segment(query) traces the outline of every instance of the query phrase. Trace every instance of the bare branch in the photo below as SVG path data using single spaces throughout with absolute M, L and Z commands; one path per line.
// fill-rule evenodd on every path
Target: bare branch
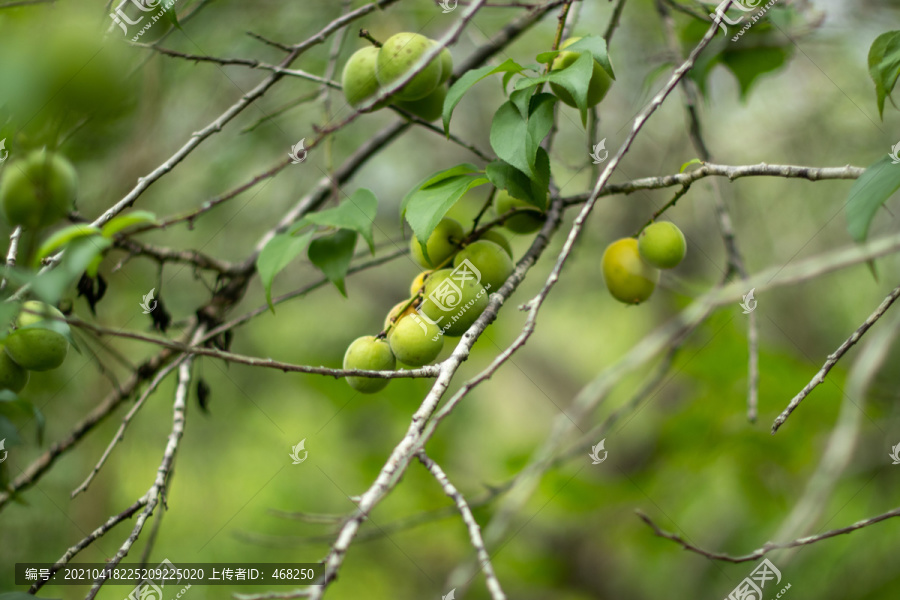
M 824 381 L 828 373 L 847 352 L 881 317 L 900 296 L 900 286 L 898 286 L 886 297 L 876 309 L 854 333 L 841 344 L 827 359 L 822 367 L 805 387 L 791 400 L 786 408 L 774 421 L 771 430 L 772 434 L 776 433 L 790 415 L 811 392 Z
M 778 543 L 768 542 L 758 549 L 749 554 L 738 556 L 734 556 L 722 553 L 710 552 L 687 542 L 680 535 L 667 532 L 658 527 L 647 515 L 638 510 L 636 514 L 648 525 L 652 528 L 657 536 L 665 538 L 680 544 L 683 548 L 711 559 L 726 562 L 737 563 L 755 561 L 771 551 L 808 545 L 830 538 L 849 533 L 891 518 L 900 516 L 900 507 L 879 515 L 866 519 L 845 527 L 827 531 L 821 534 L 799 538 L 785 543 Z
M 126 509 L 119 514 L 111 516 L 106 522 L 76 544 L 66 550 L 62 557 L 55 562 L 49 569 L 49 573 L 51 577 L 70 561 L 75 555 L 111 530 L 118 524 L 126 519 L 130 518 L 141 508 L 146 505 L 147 501 L 145 497 L 139 499 Z M 40 579 L 33 584 L 29 590 L 29 594 L 34 594 L 44 586 L 50 578 L 46 579 Z
M 416 454 L 418 458 L 435 478 L 441 486 L 446 495 L 454 501 L 469 532 L 470 540 L 475 550 L 485 576 L 487 587 L 493 600 L 505 600 L 506 598 L 494 571 L 481 534 L 480 528 L 463 495 L 456 489 L 440 466 L 430 458 L 429 458 L 423 450 Z
M 137 519 L 131 533 L 113 557 L 107 561 L 107 565 L 112 568 L 119 564 L 137 540 L 147 519 L 165 495 L 167 478 L 172 469 L 179 444 L 184 431 L 185 418 L 189 385 L 191 380 L 191 369 L 192 357 L 186 357 L 178 367 L 178 380 L 173 407 L 173 424 L 159 469 L 158 469 L 154 483 L 143 497 L 146 504 Z M 92 600 L 97 594 L 107 578 L 107 571 L 103 571 L 101 575 L 95 580 L 84 600 Z M 193 335 L 193 341 L 197 340 L 204 334 L 202 325 Z

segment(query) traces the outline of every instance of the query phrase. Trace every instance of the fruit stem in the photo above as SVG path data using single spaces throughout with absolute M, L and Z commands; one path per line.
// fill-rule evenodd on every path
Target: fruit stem
M 686 194 L 690 188 L 691 184 L 689 183 L 684 185 L 674 196 L 671 200 L 653 214 L 649 220 L 640 227 L 640 228 L 632 237 L 637 238 L 643 230 L 659 218 L 663 213 L 676 204 L 678 200 Z
M 420 291 L 409 300 L 398 313 L 398 315 L 402 315 L 407 310 L 421 297 L 421 291 Z M 380 339 L 384 339 L 394 326 L 398 319 L 394 319 L 390 321 L 390 322 L 388 327 L 377 335 L 376 338 Z M 427 276 L 424 278 L 427 279 Z
M 359 37 L 366 39 L 376 47 L 381 48 L 383 44 L 377 40 L 371 35 L 367 29 L 362 28 L 359 32 Z
M 486 202 L 474 219 L 472 229 L 470 235 L 476 231 L 478 224 L 491 205 L 493 201 L 495 195 L 497 191 L 495 186 L 488 197 Z

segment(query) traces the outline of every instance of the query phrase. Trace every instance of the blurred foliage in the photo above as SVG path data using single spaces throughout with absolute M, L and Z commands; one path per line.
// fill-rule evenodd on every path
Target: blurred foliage
M 639 508 L 663 527 L 709 549 L 743 555 L 773 538 L 797 502 L 826 447 L 842 402 L 852 401 L 865 411 L 852 459 L 809 534 L 837 527 L 895 508 L 900 484 L 886 454 L 900 439 L 900 348 L 895 347 L 867 398 L 849 398 L 843 390 L 852 351 L 774 437 L 769 424 L 833 351 L 895 286 L 900 259 L 880 259 L 877 281 L 864 265 L 757 295 L 761 343 L 760 418 L 754 425 L 746 421 L 747 321 L 737 305 L 721 309 L 685 342 L 664 382 L 605 435 L 609 460 L 592 466 L 585 450 L 548 472 L 503 541 L 490 549 L 497 573 L 511 599 L 724 598 L 755 565 L 711 562 L 658 537 L 633 514 Z M 400 378 L 376 396 L 362 397 L 334 378 L 266 370 L 201 357 L 194 370 L 208 386 L 201 411 L 194 386 L 166 509 L 154 512 L 162 520 L 149 562 L 318 561 L 327 550 L 334 526 L 278 517 L 270 510 L 347 515 L 404 433 L 430 382 Z M 258 70 L 173 59 L 127 44 L 97 3 L 60 2 L 0 10 L 0 136 L 12 156 L 45 146 L 65 152 L 80 172 L 79 214 L 94 219 L 265 76 Z M 711 182 L 704 179 L 667 214 L 688 236 L 688 259 L 664 276 L 653 299 L 637 308 L 610 299 L 598 271 L 604 245 L 635 230 L 675 192 L 664 190 L 601 199 L 546 305 L 530 342 L 444 421 L 427 450 L 469 500 L 485 496 L 522 470 L 577 391 L 646 335 L 722 278 L 726 262 L 714 212 Z M 900 16 L 896 3 L 870 0 L 861 4 L 830 1 L 816 6 L 826 16 L 822 26 L 796 37 L 778 20 L 758 24 L 734 44 L 721 35 L 694 75 L 702 84 L 705 136 L 718 161 L 729 164 L 871 165 L 896 143 L 900 112 L 888 109 L 880 122 L 866 60 L 871 42 Z M 87 492 L 70 499 L 114 435 L 129 400 L 0 514 L 0 591 L 12 590 L 14 562 L 55 560 L 70 546 L 146 492 L 156 473 L 171 425 L 173 384 L 170 377 L 147 402 Z M 422 466 L 414 463 L 396 490 L 374 511 L 353 547 L 328 598 L 439 598 L 449 572 L 474 555 L 460 519 L 444 517 L 399 530 L 393 524 L 452 505 Z M 345 119 L 352 112 L 334 92 L 330 103 L 297 101 L 319 89 L 315 83 L 287 77 L 139 197 L 137 206 L 163 218 L 198 206 L 270 168 L 315 127 Z M 350 340 L 379 331 L 387 309 L 404 298 L 418 267 L 403 258 L 346 278 L 346 299 L 330 284 L 275 308 L 235 331 L 233 352 L 336 368 Z M 747 178 L 722 186 L 751 273 L 853 243 L 841 214 L 853 182 Z M 202 251 L 223 260 L 242 260 L 308 189 L 396 116 L 384 111 L 362 117 L 291 167 L 196 220 L 140 236 L 148 243 Z M 577 109 L 561 106 L 550 169 L 564 196 L 582 193 L 594 184 L 587 151 L 601 137 L 618 149 L 635 111 L 659 86 L 660 66 L 671 62 L 653 1 L 631 0 L 609 49 L 617 78 L 601 108 L 597 140 L 586 138 Z M 182 2 L 178 3 L 181 31 L 160 20 L 142 39 L 189 53 L 279 61 L 284 53 L 245 34 L 248 30 L 288 44 L 304 40 L 340 14 L 339 2 Z M 896 597 L 900 523 L 892 521 L 771 558 L 797 598 L 888 600 Z M 124 379 L 127 370 L 94 339 L 81 334 L 82 354 L 71 353 L 62 369 L 33 377 L 21 395 L 46 417 L 44 439 L 37 441 L 40 422 L 24 405 L 8 412 L 20 433 L 2 430 L 9 456 L 0 466 L 3 482 L 15 477 L 102 401 L 113 385 L 91 358 L 97 353 L 113 378 Z M 215 288 L 215 276 L 112 251 L 98 268 L 109 287 L 94 316 L 72 286 L 65 297 L 77 317 L 115 328 L 151 331 L 154 322 L 138 305 L 152 287 L 172 316 L 174 333 Z M 401 200 L 430 174 L 474 158 L 432 131 L 416 127 L 369 161 L 327 207 L 365 187 L 379 199 L 373 239 L 379 255 L 408 245 L 398 218 Z M 675 94 L 650 121 L 613 176 L 613 182 L 673 173 L 695 156 L 685 132 L 683 110 Z M 454 387 L 482 370 L 521 330 L 524 317 L 516 308 L 537 293 L 563 243 L 559 234 L 454 379 Z M 365 26 L 377 40 L 406 29 L 437 37 L 454 21 L 428 0 L 406 0 L 354 23 L 340 50 L 339 66 L 363 43 L 354 32 Z M 455 108 L 451 131 L 481 148 L 490 148 L 491 115 L 506 99 L 498 76 L 471 88 Z M 521 10 L 486 7 L 451 49 L 457 63 Z M 557 22 L 552 14 L 498 55 L 527 65 L 552 44 Z M 308 260 L 296 259 L 274 279 L 273 296 L 303 287 L 321 276 Z M 102 562 L 114 554 L 134 522 L 129 520 L 77 555 L 78 562 Z M 611 2 L 583 2 L 574 35 L 603 32 L 612 9 Z M 593 425 L 627 402 L 651 372 L 649 368 L 622 383 L 592 417 Z M 295 66 L 311 73 L 326 73 L 330 41 L 306 52 Z M 471 218 L 487 199 L 488 185 L 470 191 L 448 214 Z M 897 231 L 895 197 L 877 212 L 869 237 Z M 152 354 L 149 345 L 120 339 L 107 342 L 133 365 Z M 184 597 L 196 600 L 264 589 L 193 586 Z M 266 305 L 265 289 L 255 282 L 233 315 Z M 83 598 L 85 586 L 42 590 L 43 597 Z M 495 515 L 502 496 L 474 510 L 482 527 Z M 698 34 L 686 14 L 674 13 L 686 45 Z M 291 466 L 288 451 L 305 437 L 309 460 Z M 139 561 L 150 536 L 147 529 L 126 560 Z M 465 598 L 489 598 L 479 575 Z M 108 586 L 99 598 L 126 597 L 131 588 Z M 517 258 L 529 247 L 529 236 L 512 236 Z M 52 234 L 22 242 L 32 252 Z M 766 50 L 747 59 L 756 35 Z M 366 243 L 357 239 L 356 254 L 369 255 Z

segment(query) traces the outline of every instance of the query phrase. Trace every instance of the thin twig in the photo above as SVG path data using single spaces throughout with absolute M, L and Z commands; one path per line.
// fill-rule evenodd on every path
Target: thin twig
M 502 589 L 494 571 L 490 558 L 481 535 L 480 528 L 465 498 L 450 481 L 446 474 L 437 463 L 427 456 L 423 449 L 416 456 L 435 478 L 441 486 L 445 494 L 453 500 L 468 530 L 471 542 L 475 550 L 486 580 L 486 585 L 493 600 L 505 600 L 506 596 Z
M 833 529 L 817 535 L 799 538 L 789 542 L 781 543 L 768 542 L 758 549 L 746 555 L 736 556 L 708 551 L 687 542 L 679 535 L 662 530 L 645 514 L 637 509 L 636 513 L 647 525 L 651 527 L 656 535 L 678 543 L 686 550 L 699 554 L 713 560 L 735 563 L 739 563 L 757 560 L 771 551 L 808 545 L 827 539 L 852 532 L 888 519 L 900 516 L 900 507 L 880 515 L 859 521 L 851 525 L 837 529 Z
M 774 421 L 770 433 L 775 434 L 793 412 L 808 395 L 820 384 L 824 381 L 827 375 L 836 364 L 881 317 L 900 296 L 900 285 L 888 295 L 858 329 L 837 348 L 834 353 L 830 354 L 822 367 L 810 381 L 798 394 L 793 397 L 786 408 Z
M 182 357 L 160 370 L 148 385 L 123 419 L 121 424 L 115 435 L 90 473 L 81 485 L 71 492 L 72 499 L 81 492 L 86 491 L 95 476 L 103 466 L 117 444 L 124 439 L 125 430 L 135 415 L 143 405 L 146 400 L 157 388 L 162 381 L 173 371 L 177 368 L 187 355 L 182 355 Z

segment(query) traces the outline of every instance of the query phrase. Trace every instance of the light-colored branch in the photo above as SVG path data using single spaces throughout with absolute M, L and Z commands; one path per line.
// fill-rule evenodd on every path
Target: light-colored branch
M 619 24 L 626 0 L 616 0 L 616 2 L 606 30 L 603 36 L 608 45 L 613 35 Z
M 126 509 L 119 514 L 111 516 L 107 521 L 76 544 L 66 550 L 64 554 L 50 567 L 49 571 L 50 577 L 57 572 L 82 550 L 111 530 L 121 522 L 131 517 L 140 509 L 146 505 L 147 501 L 145 497 L 139 499 Z M 29 589 L 29 594 L 34 594 L 44 586 L 50 579 L 39 579 Z
M 18 248 L 22 232 L 22 226 L 16 226 L 10 235 L 10 241 L 6 261 L 6 266 L 9 268 L 15 266 L 18 253 Z M 4 290 L 7 284 L 7 280 L 4 276 L 0 282 L 0 291 Z
M 800 404 L 817 386 L 823 382 L 830 371 L 847 352 L 881 317 L 900 296 L 900 285 L 889 294 L 859 328 L 836 349 L 827 359 L 821 368 L 811 380 L 798 394 L 793 397 L 786 408 L 774 421 L 772 427 L 772 434 L 776 433 L 786 420 Z
M 732 166 L 717 164 L 703 164 L 697 168 L 682 173 L 658 177 L 647 177 L 620 184 L 609 184 L 601 191 L 600 196 L 630 194 L 638 191 L 688 185 L 707 177 L 725 177 L 733 181 L 739 178 L 761 176 L 806 179 L 810 181 L 818 181 L 842 179 L 855 179 L 862 175 L 864 168 L 850 166 L 821 168 L 792 165 L 771 165 L 761 163 L 757 165 Z M 566 205 L 581 204 L 587 200 L 589 193 L 565 198 Z
M 446 474 L 437 463 L 433 460 L 422 450 L 416 455 L 420 461 L 436 479 L 441 486 L 445 494 L 453 500 L 468 530 L 472 545 L 475 549 L 478 560 L 485 575 L 486 585 L 493 600 L 505 600 L 506 596 L 496 576 L 483 540 L 481 534 L 480 528 L 465 498 L 450 481 Z
M 140 535 L 145 523 L 161 500 L 164 504 L 167 479 L 172 469 L 180 441 L 183 436 L 193 357 L 187 356 L 178 367 L 178 380 L 173 407 L 173 424 L 163 456 L 153 484 L 143 497 L 146 504 L 136 520 L 133 530 L 112 558 L 106 562 L 109 567 L 114 569 L 128 553 Z M 105 571 L 94 582 L 84 600 L 93 600 L 108 577 Z M 193 344 L 202 337 L 204 331 L 201 325 L 194 334 L 192 341 Z
M 820 457 L 818 465 L 809 480 L 802 496 L 797 502 L 775 535 L 775 539 L 790 539 L 806 533 L 818 519 L 827 506 L 835 485 L 851 462 L 861 430 L 867 396 L 872 382 L 888 357 L 891 346 L 900 329 L 900 313 L 894 313 L 890 319 L 868 337 L 851 367 L 838 418 Z M 780 564 L 786 563 L 794 553 L 781 554 L 779 560 Z
M 789 542 L 781 543 L 768 542 L 758 549 L 746 555 L 736 556 L 708 551 L 687 542 L 679 535 L 664 531 L 655 524 L 647 515 L 640 511 L 635 512 L 645 523 L 651 527 L 656 535 L 678 543 L 686 550 L 693 552 L 711 559 L 725 562 L 738 563 L 757 560 L 771 551 L 797 547 L 813 544 L 840 535 L 848 534 L 888 519 L 900 516 L 900 507 L 882 514 L 860 521 L 848 526 L 827 531 L 817 535 L 799 538 Z
M 127 427 L 130 422 L 143 405 L 146 400 L 157 388 L 162 381 L 184 361 L 186 354 L 170 364 L 158 372 L 148 385 L 123 419 L 121 424 L 115 435 L 108 445 L 101 457 L 83 483 L 71 492 L 72 499 L 81 492 L 86 491 L 95 476 L 103 466 L 117 444 L 124 439 L 124 434 Z

